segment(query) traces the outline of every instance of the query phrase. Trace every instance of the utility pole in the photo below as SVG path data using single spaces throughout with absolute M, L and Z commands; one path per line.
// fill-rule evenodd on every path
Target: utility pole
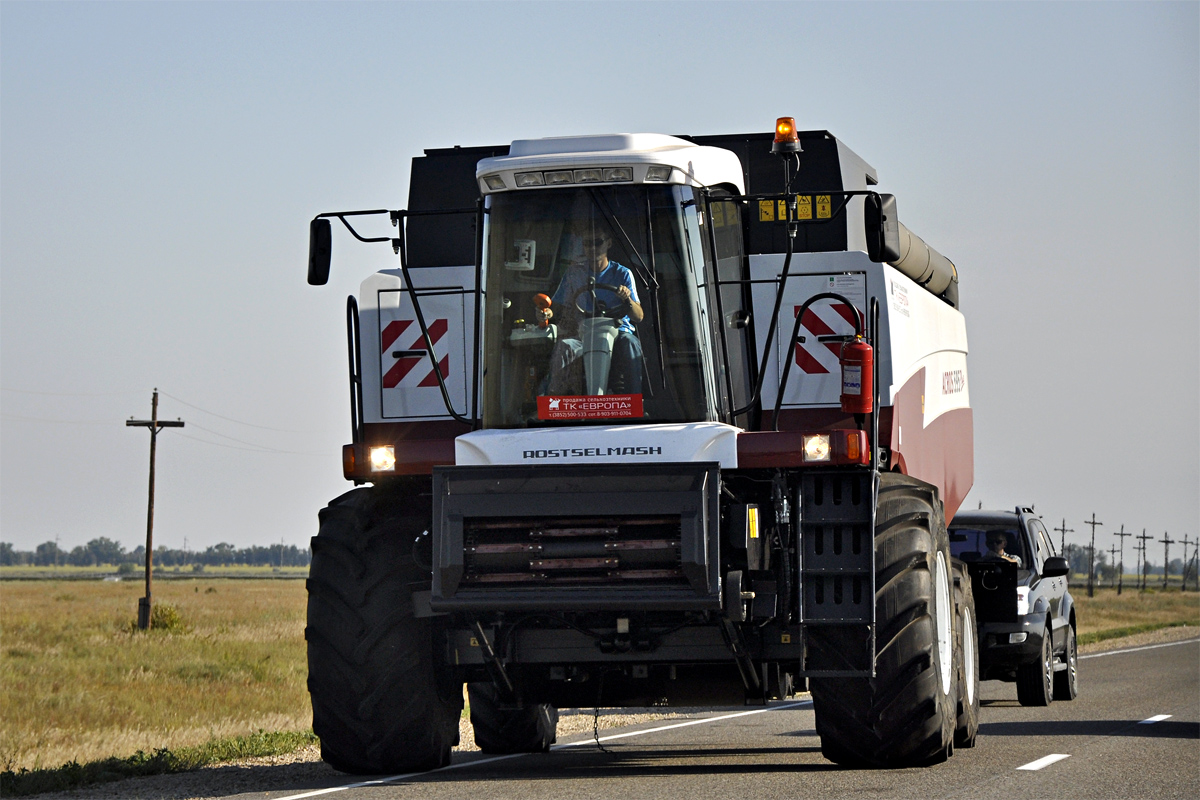
M 1157 540 L 1164 545 L 1164 566 L 1163 587 L 1164 591 L 1168 588 L 1169 565 L 1169 545 L 1176 542 L 1176 540 L 1171 540 L 1168 533 L 1164 531 L 1164 540 Z
M 1123 561 L 1123 550 L 1125 537 L 1133 536 L 1132 532 L 1128 533 L 1124 532 L 1124 526 L 1122 523 L 1120 532 L 1113 535 L 1120 537 L 1120 562 L 1118 566 L 1118 576 L 1117 591 L 1119 596 L 1122 592 L 1123 584 L 1123 574 L 1124 570 Z
M 155 387 L 152 397 L 152 414 L 150 420 L 138 420 L 130 419 L 126 421 L 126 427 L 146 427 L 150 429 L 151 438 L 150 443 L 149 481 L 146 544 L 145 585 L 145 597 L 138 600 L 138 628 L 149 629 L 151 624 L 152 574 L 153 554 L 153 526 L 155 475 L 156 436 L 161 429 L 169 427 L 183 428 L 185 423 L 181 420 L 173 421 L 158 421 L 158 391 Z
M 1182 542 L 1184 546 L 1183 555 L 1183 568 L 1181 592 L 1186 591 L 1188 577 L 1189 577 L 1191 566 L 1191 562 L 1187 554 L 1189 542 L 1189 538 L 1186 534 Z
M 1065 526 L 1065 518 L 1063 518 L 1061 527 L 1053 529 L 1060 532 L 1061 532 L 1061 544 L 1060 551 L 1061 555 L 1066 556 L 1065 545 L 1065 534 L 1068 532 L 1074 532 L 1074 529 L 1067 529 Z
M 1089 550 L 1089 568 L 1087 588 L 1087 593 L 1088 597 L 1094 597 L 1095 563 L 1095 528 L 1104 524 L 1095 520 L 1095 513 L 1093 513 L 1091 521 L 1085 521 L 1085 524 L 1089 524 L 1092 528 L 1091 543 Z
M 1200 536 L 1193 543 L 1193 555 L 1189 564 L 1191 564 L 1194 571 L 1200 568 Z M 1200 591 L 1200 571 L 1195 572 L 1196 576 L 1197 591 Z
M 1141 570 L 1140 590 L 1145 591 L 1148 587 L 1148 549 L 1147 540 L 1153 540 L 1152 535 L 1147 535 L 1144 527 L 1142 535 L 1134 538 L 1141 540 L 1142 561 Z

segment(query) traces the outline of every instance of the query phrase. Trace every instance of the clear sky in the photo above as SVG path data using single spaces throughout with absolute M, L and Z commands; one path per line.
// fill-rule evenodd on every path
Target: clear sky
M 1064 517 L 1082 543 L 1091 513 L 1104 523 L 1097 544 L 1107 550 L 1117 529 L 1199 536 L 1200 452 L 1200 4 L 1182 3 L 134 3 L 6 3 L 0 10 L 0 538 L 24 550 L 56 537 L 68 548 L 105 535 L 131 548 L 145 539 L 147 430 L 124 428 L 127 417 L 149 418 L 151 388 L 162 390 L 160 415 L 188 423 L 159 437 L 156 545 L 303 544 L 315 533 L 317 509 L 351 486 L 340 478 L 340 445 L 349 440 L 344 301 L 370 271 L 396 265 L 389 249 L 336 238 L 333 278 L 325 288 L 305 284 L 308 219 L 324 210 L 405 206 L 410 159 L 425 148 L 506 143 L 516 138 L 611 132 L 709 134 L 769 130 L 778 115 L 793 115 L 802 129 L 828 129 L 876 167 L 905 224 L 958 264 L 970 344 L 969 373 L 975 420 L 976 483 L 966 507 L 1032 504 L 1056 527 Z

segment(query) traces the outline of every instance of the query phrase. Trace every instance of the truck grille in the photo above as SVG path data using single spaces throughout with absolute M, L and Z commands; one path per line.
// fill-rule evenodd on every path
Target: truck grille
M 560 586 L 579 586 L 599 584 L 633 585 L 651 583 L 657 586 L 688 585 L 681 563 L 681 525 L 679 516 L 650 517 L 585 517 L 557 518 L 552 521 L 540 518 L 468 519 L 463 524 L 463 585 L 496 587 L 537 584 Z

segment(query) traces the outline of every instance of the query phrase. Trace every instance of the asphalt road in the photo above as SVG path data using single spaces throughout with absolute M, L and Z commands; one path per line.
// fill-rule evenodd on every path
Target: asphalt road
M 321 797 L 342 800 L 504 798 L 568 800 L 572 798 L 683 798 L 687 800 L 802 797 L 967 798 L 1200 798 L 1200 642 L 1192 641 L 1080 657 L 1080 698 L 1039 709 L 1019 707 L 1013 684 L 986 681 L 982 688 L 981 732 L 976 748 L 958 751 L 947 763 L 919 770 L 849 770 L 822 759 L 809 702 L 778 703 L 765 709 L 732 709 L 699 715 L 684 722 L 657 723 L 610 732 L 601 737 L 606 753 L 588 738 L 558 744 L 550 754 L 500 757 L 460 752 L 450 767 L 436 772 L 371 781 L 326 773 L 296 772 L 294 766 L 258 768 L 253 791 L 216 796 L 280 800 Z

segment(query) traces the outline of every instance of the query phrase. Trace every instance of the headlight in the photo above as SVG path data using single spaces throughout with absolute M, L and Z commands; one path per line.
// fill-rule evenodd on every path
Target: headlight
M 830 445 L 830 438 L 828 434 L 818 434 L 814 435 L 805 435 L 802 440 L 804 452 L 803 459 L 807 462 L 824 462 L 829 461 L 831 456 Z
M 573 182 L 573 175 L 571 171 L 551 171 L 544 174 L 545 180 L 547 185 L 556 185 L 569 184 Z
M 543 185 L 545 184 L 542 172 L 530 172 L 528 173 L 517 173 L 515 177 L 517 188 Z
M 391 472 L 395 471 L 395 455 L 393 446 L 389 445 L 385 446 L 375 446 L 370 448 L 369 453 L 370 468 L 372 472 Z
M 625 167 L 620 168 L 608 168 L 604 169 L 604 180 L 607 182 L 612 182 L 633 181 L 633 168 Z
M 500 190 L 506 188 L 506 185 L 503 180 L 499 175 L 489 175 L 484 177 L 484 182 L 490 190 Z
M 597 168 L 575 169 L 573 175 L 575 183 L 600 182 L 603 178 L 603 173 L 601 169 Z
M 659 165 L 657 166 L 650 166 L 647 171 L 645 178 L 646 181 L 663 182 L 669 180 L 672 172 L 672 167 Z
M 1017 587 L 1017 614 L 1020 616 L 1026 615 L 1029 611 L 1029 587 Z

